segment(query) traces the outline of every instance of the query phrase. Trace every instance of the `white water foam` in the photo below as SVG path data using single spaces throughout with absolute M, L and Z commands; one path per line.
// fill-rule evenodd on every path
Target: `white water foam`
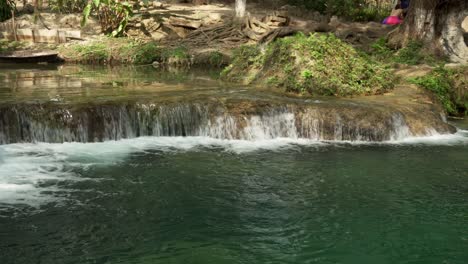
M 144 137 L 96 143 L 73 143 L 53 144 L 49 143 L 0 145 L 0 207 L 12 205 L 23 204 L 38 208 L 44 204 L 65 199 L 64 195 L 60 196 L 57 192 L 63 193 L 68 191 L 58 187 L 58 183 L 86 180 L 75 174 L 72 168 L 84 168 L 97 165 L 109 165 L 121 162 L 132 153 L 141 153 L 151 150 L 155 150 L 168 152 L 194 150 L 210 147 L 220 148 L 233 153 L 245 153 L 259 150 L 278 151 L 299 146 L 313 146 L 320 147 L 326 145 L 352 144 L 375 145 L 412 145 L 416 144 L 433 145 L 456 145 L 468 146 L 468 131 L 459 130 L 455 135 L 436 135 L 424 137 L 407 137 L 403 139 L 376 143 L 354 141 L 350 142 L 334 141 L 319 141 L 307 139 L 282 138 L 255 140 L 225 140 L 206 137 Z

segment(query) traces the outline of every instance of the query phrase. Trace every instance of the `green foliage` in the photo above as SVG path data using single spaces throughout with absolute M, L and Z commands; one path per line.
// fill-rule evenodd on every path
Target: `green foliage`
M 422 63 L 424 59 L 424 55 L 422 53 L 423 43 L 416 41 L 410 41 L 407 45 L 407 46 L 399 50 L 397 54 L 394 58 L 395 62 L 404 64 L 415 65 Z
M 312 1 L 308 0 L 288 0 L 287 2 L 292 5 L 301 6 L 309 10 L 314 10 L 324 14 L 335 15 L 357 21 L 380 21 L 388 15 L 392 8 L 390 1 L 386 1 L 379 0 L 375 1 L 363 0 L 316 0 Z
M 381 60 L 387 60 L 391 58 L 395 52 L 395 51 L 391 49 L 388 47 L 386 38 L 382 37 L 383 38 L 380 38 L 370 46 L 372 50 L 371 53 L 376 59 Z
M 380 38 L 371 45 L 370 55 L 377 60 L 381 61 L 385 61 L 389 63 L 397 63 L 411 65 L 426 64 L 435 66 L 441 63 L 446 62 L 446 58 L 440 57 L 436 57 L 432 54 L 428 53 L 424 48 L 423 42 L 415 41 L 410 41 L 407 46 L 402 48 L 398 50 L 395 50 L 389 47 L 385 38 Z
M 161 51 L 157 44 L 153 42 L 152 42 L 137 46 L 134 53 L 133 54 L 133 58 L 131 59 L 132 63 L 137 64 L 149 64 L 157 60 L 160 56 Z
M 313 34 L 309 36 L 299 34 L 295 36 L 283 38 L 269 44 L 263 52 L 256 46 L 243 46 L 235 51 L 233 63 L 223 71 L 222 75 L 225 79 L 247 83 L 256 82 L 281 87 L 289 91 L 319 95 L 326 95 L 347 96 L 359 94 L 373 94 L 382 93 L 393 87 L 394 78 L 389 69 L 360 54 L 351 46 L 343 42 L 333 35 L 319 34 Z
M 462 68 L 455 70 L 446 68 L 442 66 L 436 68 L 429 74 L 425 76 L 412 79 L 410 81 L 434 93 L 443 106 L 447 113 L 453 115 L 461 114 L 468 115 L 468 67 Z
M 209 62 L 208 60 L 209 65 L 219 67 L 225 65 L 226 63 L 225 59 L 223 54 L 218 51 L 214 51 L 210 53 L 209 58 Z
M 109 34 L 113 37 L 117 37 L 123 35 L 128 22 L 132 15 L 132 5 L 127 2 L 123 2 L 116 0 L 91 0 L 86 6 L 83 11 L 83 15 L 82 26 L 85 25 L 92 11 L 96 12 L 100 22 L 102 31 L 107 34 Z
M 107 46 L 103 43 L 91 43 L 93 44 L 77 45 L 73 46 L 72 49 L 76 52 L 75 56 L 79 57 L 82 61 L 84 61 L 92 63 L 101 63 L 107 61 L 110 57 L 110 53 Z
M 0 22 L 2 22 L 11 18 L 12 14 L 12 11 L 16 8 L 15 4 L 13 0 L 1 0 L 0 3 Z
M 179 66 L 189 66 L 191 63 L 191 57 L 186 48 L 182 47 L 170 48 L 163 48 L 154 42 L 141 42 L 125 38 L 120 38 L 102 37 L 104 38 L 83 44 L 77 43 L 61 47 L 60 52 L 66 60 L 80 63 L 103 64 L 101 63 L 118 64 L 124 63 L 127 64 L 136 64 L 141 65 L 146 64 L 150 64 L 156 61 L 164 65 Z
M 17 50 L 23 47 L 24 45 L 24 43 L 16 41 L 0 40 L 0 52 L 7 52 Z
M 48 0 L 48 5 L 53 11 L 57 11 L 61 13 L 67 13 L 82 12 L 86 6 L 88 2 L 87 0 Z

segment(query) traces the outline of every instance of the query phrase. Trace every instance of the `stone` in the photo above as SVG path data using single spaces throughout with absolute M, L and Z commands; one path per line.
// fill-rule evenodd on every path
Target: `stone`
M 464 33 L 468 33 L 468 16 L 466 16 L 462 22 L 461 25 L 461 27 L 464 32 Z
M 333 28 L 337 28 L 340 24 L 340 22 L 337 16 L 332 16 L 329 23 L 329 26 Z
M 153 5 L 154 8 L 164 8 L 164 4 L 158 1 L 153 1 L 152 5 Z
M 150 19 L 145 19 L 140 22 L 144 25 L 144 26 L 146 30 L 150 32 L 158 30 L 161 26 L 161 23 L 157 22 L 154 18 L 148 18 Z
M 173 26 L 178 27 L 182 27 L 192 29 L 197 29 L 202 26 L 202 22 L 199 20 L 188 19 L 180 17 L 176 17 L 172 16 L 171 18 L 170 16 L 169 23 Z

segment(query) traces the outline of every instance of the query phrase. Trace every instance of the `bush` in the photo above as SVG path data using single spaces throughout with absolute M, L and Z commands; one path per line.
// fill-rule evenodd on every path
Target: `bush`
M 132 6 L 127 2 L 121 2 L 118 0 L 93 0 L 88 3 L 84 9 L 83 14 L 82 26 L 84 26 L 92 12 L 92 10 L 96 12 L 103 32 L 110 35 L 114 37 L 122 36 L 130 18 L 133 15 L 132 10 Z
M 154 42 L 141 42 L 125 38 L 118 38 L 104 37 L 97 40 L 83 44 L 76 43 L 61 47 L 60 50 L 61 55 L 68 61 L 81 63 L 100 64 L 104 63 L 117 64 L 125 63 L 128 64 L 136 64 L 141 65 L 146 64 L 150 64 L 156 61 L 165 65 L 178 66 L 190 66 L 191 62 L 191 57 L 186 48 L 182 47 L 170 48 L 164 48 L 159 46 Z
M 464 67 L 457 69 L 449 69 L 442 66 L 439 66 L 432 71 L 429 75 L 412 79 L 410 81 L 434 93 L 443 106 L 447 113 L 451 115 L 461 115 L 459 114 L 468 115 L 468 67 Z
M 24 42 L 12 41 L 4 40 L 0 40 L 0 52 L 8 52 L 13 51 L 24 48 L 25 44 Z
M 283 38 L 269 44 L 263 52 L 258 46 L 244 46 L 235 51 L 233 63 L 222 72 L 222 77 L 228 80 L 239 81 L 246 83 L 259 83 L 281 87 L 288 91 L 318 95 L 326 95 L 345 96 L 363 94 L 380 94 L 391 88 L 395 80 L 389 69 L 360 54 L 351 46 L 343 42 L 333 35 L 319 34 L 312 34 L 308 36 L 299 34 L 295 36 Z
M 82 12 L 87 4 L 89 2 L 86 0 L 48 0 L 48 6 L 52 9 L 50 10 L 57 11 L 63 13 L 67 13 Z
M 429 64 L 427 65 L 437 66 L 438 64 L 446 62 L 447 58 L 440 56 L 437 57 L 433 54 L 424 49 L 424 43 L 417 41 L 411 41 L 404 47 L 398 50 L 393 49 L 389 46 L 388 46 L 386 38 L 381 38 L 374 42 L 371 47 L 370 55 L 376 59 L 381 61 L 385 61 L 389 63 L 397 63 L 410 65 Z
M 287 0 L 286 2 L 290 4 L 303 7 L 306 9 L 317 11 L 331 15 L 335 15 L 357 21 L 380 21 L 388 15 L 392 8 L 390 1 L 347 0 L 316 0 L 312 1 L 308 0 Z
M 2 22 L 11 18 L 12 12 L 12 10 L 15 10 L 15 4 L 13 0 L 1 0 L 0 3 L 0 22 Z
M 391 58 L 395 52 L 394 50 L 390 49 L 388 45 L 387 44 L 387 39 L 383 37 L 381 38 L 380 38 L 375 42 L 371 45 L 371 55 L 375 57 L 376 59 L 381 60 L 387 60 Z

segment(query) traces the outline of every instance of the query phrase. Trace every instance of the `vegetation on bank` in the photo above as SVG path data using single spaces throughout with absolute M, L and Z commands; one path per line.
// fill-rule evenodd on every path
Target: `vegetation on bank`
M 419 41 L 411 41 L 404 47 L 400 49 L 392 49 L 388 44 L 386 38 L 381 38 L 374 42 L 371 47 L 370 55 L 377 60 L 382 61 L 389 63 L 397 63 L 411 65 L 426 64 L 430 65 L 435 66 L 441 63 L 445 63 L 447 59 L 443 57 L 434 57 L 434 55 L 424 49 L 424 44 Z
M 393 7 L 393 1 L 383 0 L 375 0 L 371 1 L 367 0 L 316 0 L 312 1 L 308 0 L 286 0 L 287 3 L 293 5 L 301 7 L 305 9 L 317 11 L 323 14 L 334 15 L 354 21 L 381 21 L 388 15 Z
M 440 66 L 436 68 L 429 74 L 425 76 L 412 79 L 410 81 L 432 92 L 439 100 L 449 115 L 468 115 L 468 66 L 452 69 L 446 67 Z
M 346 96 L 365 94 L 380 94 L 392 88 L 395 82 L 395 78 L 389 68 L 374 61 L 356 50 L 351 46 L 343 42 L 332 34 L 312 34 L 308 36 L 300 33 L 294 36 L 279 39 L 271 43 L 263 49 L 258 46 L 243 46 L 234 52 L 233 61 L 222 73 L 222 78 L 233 81 L 239 81 L 246 84 L 255 83 L 283 88 L 287 91 L 299 93 L 308 93 L 314 95 L 323 95 Z
M 22 42 L 14 41 L 0 40 L 0 52 L 8 52 L 18 50 L 24 47 L 26 43 Z
M 0 22 L 2 22 L 12 17 L 12 11 L 14 11 L 16 7 L 14 1 L 12 0 L 4 0 L 0 1 Z
M 78 63 L 97 64 L 135 64 L 139 65 L 146 64 L 150 64 L 154 62 L 171 65 L 180 66 L 190 66 L 191 62 L 191 58 L 187 51 L 183 46 L 171 48 L 161 47 L 154 42 L 141 42 L 125 38 L 103 38 L 87 43 L 76 43 L 65 46 L 59 49 L 61 55 L 66 61 Z

